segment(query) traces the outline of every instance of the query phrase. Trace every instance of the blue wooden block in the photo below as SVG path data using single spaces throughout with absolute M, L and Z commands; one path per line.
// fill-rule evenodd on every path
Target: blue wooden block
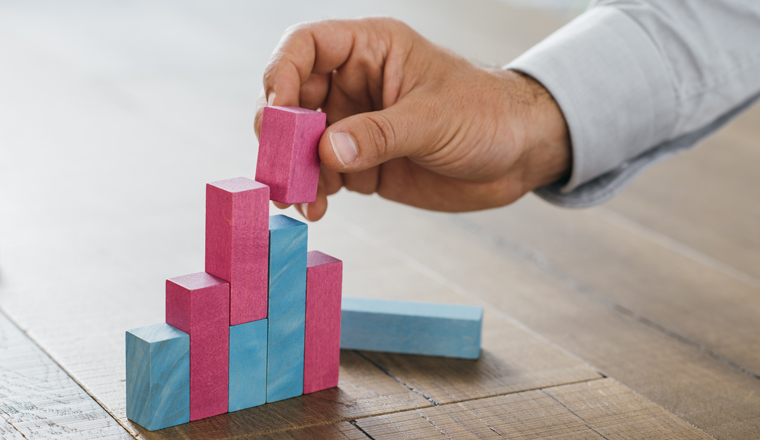
M 303 391 L 305 324 L 307 249 L 307 225 L 283 215 L 270 216 L 269 227 L 269 279 L 268 320 L 269 326 L 267 382 L 267 402 L 273 402 L 301 395 Z
M 342 299 L 341 328 L 341 349 L 350 349 L 473 359 L 478 359 L 480 350 L 483 309 L 479 307 L 447 304 L 398 301 L 348 297 Z
M 260 405 L 266 403 L 267 355 L 268 323 L 267 319 L 255 321 L 230 327 L 229 382 L 229 412 L 235 411 Z
M 126 332 L 126 364 L 127 418 L 151 431 L 189 422 L 190 418 L 190 340 L 189 335 L 167 324 L 162 323 L 130 330 Z

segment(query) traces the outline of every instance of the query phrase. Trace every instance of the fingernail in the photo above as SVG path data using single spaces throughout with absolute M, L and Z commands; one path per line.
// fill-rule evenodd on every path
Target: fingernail
M 357 157 L 357 146 L 350 134 L 343 132 L 334 132 L 330 134 L 330 141 L 334 152 L 343 166 L 346 166 L 352 163 Z
M 309 219 L 307 212 L 308 207 L 308 203 L 304 203 L 300 204 L 301 211 L 304 217 L 305 217 L 308 221 Z
M 267 103 L 267 105 L 272 106 L 276 97 L 276 94 L 273 92 L 272 91 L 269 95 Z

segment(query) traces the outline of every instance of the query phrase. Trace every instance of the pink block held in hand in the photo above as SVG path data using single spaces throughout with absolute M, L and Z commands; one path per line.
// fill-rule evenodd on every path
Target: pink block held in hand
M 342 276 L 342 261 L 317 251 L 307 252 L 306 322 L 305 327 L 304 375 L 304 394 L 310 393 L 338 386 L 340 353 L 341 298 Z
M 204 272 L 167 279 L 166 284 L 166 323 L 190 335 L 190 417 L 191 421 L 226 413 L 228 409 L 229 335 L 229 283 Z
M 269 209 L 269 188 L 265 185 L 244 177 L 208 183 L 206 189 L 206 232 L 205 271 L 230 283 L 230 325 L 236 325 L 267 318 L 268 271 Z
M 318 144 L 326 125 L 326 114 L 296 107 L 264 107 L 262 119 L 256 176 L 256 180 L 269 186 L 271 200 L 287 204 L 310 203 L 316 200 L 320 163 L 318 152 Z

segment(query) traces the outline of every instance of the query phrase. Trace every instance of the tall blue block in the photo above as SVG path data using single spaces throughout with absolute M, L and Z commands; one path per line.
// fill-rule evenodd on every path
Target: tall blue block
M 307 250 L 307 225 L 284 215 L 273 215 L 269 221 L 269 276 L 268 321 L 269 328 L 267 382 L 267 402 L 274 402 L 303 394 L 304 353 Z
M 189 335 L 167 324 L 162 323 L 130 330 L 126 332 L 126 364 L 127 418 L 151 431 L 189 422 L 190 418 L 190 340 Z
M 268 328 L 268 318 L 230 327 L 229 358 L 229 412 L 235 411 L 260 405 L 266 403 L 267 354 Z
M 342 302 L 340 348 L 362 350 L 473 359 L 477 359 L 480 354 L 483 308 L 461 305 L 413 302 L 347 297 L 343 297 Z

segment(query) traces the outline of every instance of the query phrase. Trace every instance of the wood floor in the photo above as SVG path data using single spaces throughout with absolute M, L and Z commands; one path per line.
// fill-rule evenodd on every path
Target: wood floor
M 229 2 L 63 2 L 36 1 L 0 4 L 0 320 L 0 437 L 4 438 L 399 439 L 702 439 L 760 439 L 760 109 L 756 106 L 696 148 L 646 172 L 618 198 L 600 207 L 576 211 L 556 208 L 531 195 L 503 209 L 456 215 L 427 212 L 344 191 L 333 197 L 325 220 L 310 225 L 309 246 L 344 259 L 345 295 L 481 305 L 485 310 L 482 358 L 476 361 L 342 351 L 339 388 L 150 433 L 125 418 L 124 331 L 164 320 L 164 279 L 203 269 L 204 184 L 209 181 L 254 174 L 256 149 L 251 123 L 264 65 L 284 28 L 298 21 L 383 14 L 401 18 L 435 41 L 484 64 L 502 65 L 563 24 L 560 17 L 489 0 L 461 1 L 448 0 Z

